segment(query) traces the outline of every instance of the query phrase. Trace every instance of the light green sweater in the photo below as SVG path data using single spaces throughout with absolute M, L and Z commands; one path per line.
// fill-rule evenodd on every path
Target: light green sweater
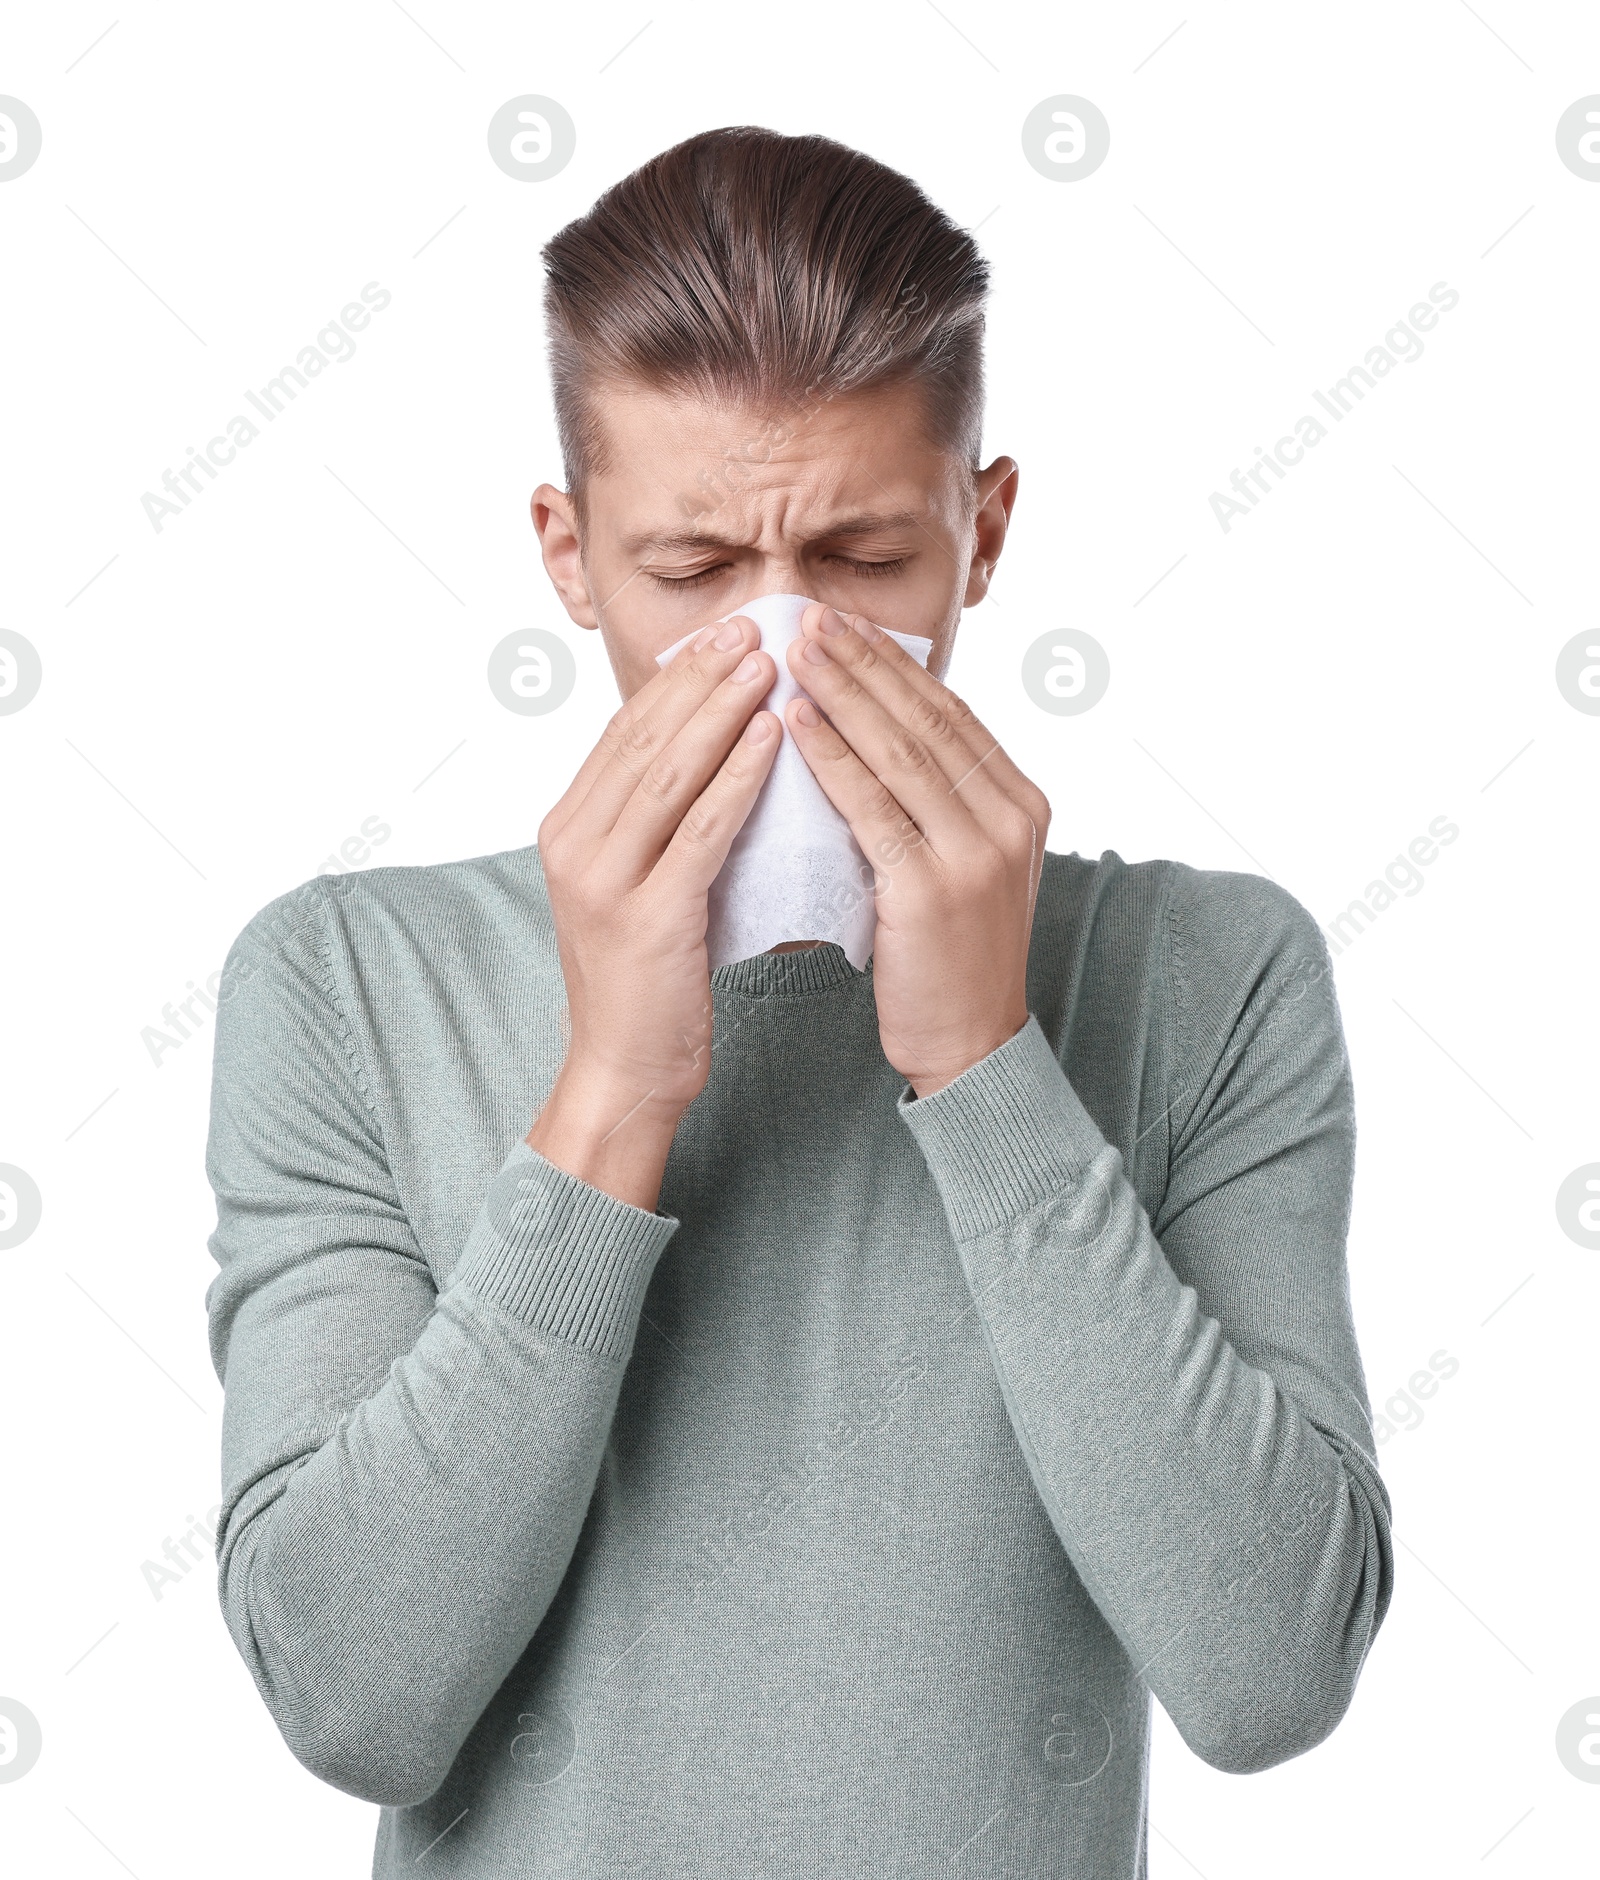
M 548 1163 L 522 1142 L 563 1061 L 564 986 L 536 849 L 453 864 L 319 878 L 263 909 L 238 937 L 221 987 L 208 1170 L 219 1202 L 209 1328 L 226 1395 L 219 1588 L 230 1630 L 290 1748 L 320 1778 L 383 1805 L 375 1875 L 816 1880 L 817 1875 L 1134 1878 L 1145 1873 L 1149 1693 L 1209 1764 L 1245 1773 L 1308 1751 L 1339 1722 L 1390 1596 L 1393 1562 L 1343 1259 L 1355 1138 L 1349 1072 L 1323 937 L 1295 899 L 1259 877 L 1049 854 L 1037 905 L 1024 1030 L 945 1088 L 918 1102 L 880 1052 L 871 980 L 833 946 L 716 969 L 713 1070 L 675 1137 L 657 1213 L 622 1202 Z

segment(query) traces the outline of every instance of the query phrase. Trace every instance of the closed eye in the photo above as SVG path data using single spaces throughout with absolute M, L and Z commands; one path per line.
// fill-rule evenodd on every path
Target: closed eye
M 869 578 L 893 575 L 903 571 L 910 557 L 903 555 L 895 558 L 878 561 L 861 560 L 840 556 L 825 558 L 843 565 L 853 574 Z
M 677 576 L 663 575 L 649 570 L 645 570 L 648 579 L 659 589 L 674 591 L 687 591 L 703 586 L 729 570 L 731 563 L 720 563 L 687 575 Z
M 729 571 L 732 564 L 724 562 L 684 575 L 669 575 L 650 570 L 642 571 L 658 590 L 685 592 L 708 584 Z M 906 555 L 880 560 L 869 560 L 833 554 L 823 559 L 846 569 L 850 574 L 869 579 L 896 575 L 907 567 L 910 557 Z

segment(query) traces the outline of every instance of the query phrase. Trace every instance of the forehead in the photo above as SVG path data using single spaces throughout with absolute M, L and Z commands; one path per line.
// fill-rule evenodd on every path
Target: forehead
M 590 477 L 586 496 L 591 522 L 636 551 L 688 531 L 720 536 L 753 534 L 770 525 L 812 534 L 871 516 L 893 523 L 947 507 L 965 479 L 961 465 L 927 438 L 922 396 L 914 384 L 760 405 L 707 400 L 643 386 L 609 386 L 593 390 L 591 408 L 603 439 L 602 468 Z

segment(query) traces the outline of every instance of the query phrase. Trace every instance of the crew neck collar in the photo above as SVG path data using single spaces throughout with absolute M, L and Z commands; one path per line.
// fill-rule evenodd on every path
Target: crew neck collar
M 791 996 L 823 991 L 842 982 L 860 980 L 871 974 L 871 960 L 861 973 L 854 968 L 839 943 L 829 941 L 810 948 L 784 953 L 769 952 L 713 968 L 710 977 L 713 988 L 752 997 Z

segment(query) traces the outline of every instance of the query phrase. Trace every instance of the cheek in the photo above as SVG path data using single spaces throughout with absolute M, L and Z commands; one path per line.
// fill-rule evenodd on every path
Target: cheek
M 814 577 L 839 589 L 837 604 L 845 611 L 860 614 L 885 629 L 934 639 L 934 656 L 953 635 L 960 614 L 965 587 L 966 558 L 959 545 L 941 536 L 935 543 L 925 539 L 902 572 L 892 575 L 866 576 L 840 570 L 834 576 L 822 570 Z M 830 594 L 818 592 L 818 599 L 831 599 Z
M 658 609 L 648 597 L 624 606 L 625 596 L 615 596 L 610 605 L 599 608 L 600 634 L 622 698 L 629 698 L 661 672 L 656 656 L 714 618 L 714 612 L 679 618 L 677 609 Z

